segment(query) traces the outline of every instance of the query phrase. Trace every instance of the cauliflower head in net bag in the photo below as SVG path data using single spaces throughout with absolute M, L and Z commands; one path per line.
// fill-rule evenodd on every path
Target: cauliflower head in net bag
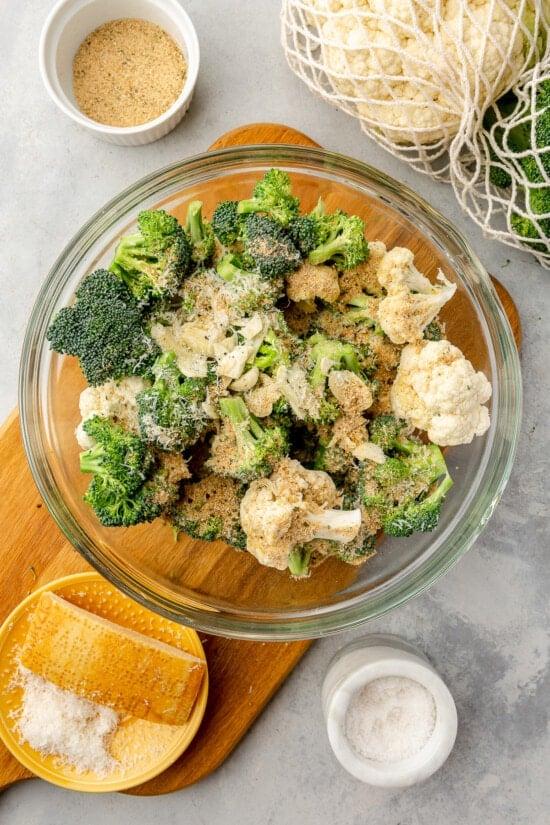
M 481 109 L 515 82 L 528 62 L 534 35 L 524 20 L 533 0 L 283 0 L 283 40 L 289 65 L 313 90 L 360 120 L 363 130 L 399 156 L 424 162 L 424 171 L 432 171 L 429 163 L 442 154 L 436 150 L 428 157 L 422 147 L 431 143 L 443 151 L 475 109 Z M 401 144 L 410 144 L 406 151 Z

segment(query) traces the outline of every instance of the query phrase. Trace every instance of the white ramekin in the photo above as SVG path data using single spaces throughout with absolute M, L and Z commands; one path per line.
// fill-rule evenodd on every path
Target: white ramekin
M 198 39 L 192 22 L 177 0 L 59 0 L 49 15 L 42 30 L 39 47 L 39 63 L 41 75 L 49 95 L 59 108 L 75 122 L 103 140 L 117 144 L 134 146 L 146 144 L 164 136 L 178 124 L 190 105 L 198 73 L 200 58 Z M 77 108 L 72 89 L 72 63 L 78 47 L 88 34 L 107 21 L 128 17 L 146 19 L 162 27 L 178 43 L 187 61 L 187 75 L 181 94 L 168 110 L 152 121 L 134 127 L 114 127 L 98 123 L 85 115 Z
M 369 784 L 389 788 L 406 787 L 425 780 L 443 765 L 453 748 L 457 731 L 457 716 L 455 703 L 447 687 L 426 658 L 410 644 L 396 637 L 387 635 L 372 635 L 352 643 L 337 654 L 331 663 L 323 684 L 322 701 L 330 744 L 338 760 L 347 771 L 358 779 Z M 436 719 L 434 731 L 427 743 L 417 754 L 397 762 L 384 763 L 364 758 L 357 753 L 345 736 L 345 720 L 350 701 L 355 692 L 374 679 L 396 676 L 409 678 L 423 685 L 433 696 L 436 709 Z

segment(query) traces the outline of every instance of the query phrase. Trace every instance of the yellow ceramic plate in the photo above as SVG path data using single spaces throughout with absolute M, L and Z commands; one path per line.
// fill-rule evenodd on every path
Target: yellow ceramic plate
M 64 788 L 88 792 L 108 792 L 124 790 L 148 781 L 169 767 L 186 749 L 194 738 L 204 715 L 208 693 L 208 676 L 206 672 L 199 694 L 187 723 L 183 726 L 172 726 L 152 723 L 131 717 L 122 722 L 114 735 L 110 749 L 112 754 L 120 764 L 120 768 L 106 777 L 99 777 L 92 773 L 79 773 L 52 756 L 45 757 L 17 738 L 15 717 L 20 708 L 22 689 L 12 686 L 17 666 L 17 652 L 26 634 L 29 617 L 38 596 L 45 591 L 52 591 L 80 607 L 119 624 L 160 640 L 205 659 L 203 648 L 196 632 L 154 614 L 122 594 L 96 573 L 83 573 L 65 577 L 51 582 L 35 591 L 20 603 L 8 617 L 0 629 L 0 737 L 6 746 L 22 765 L 41 778 Z

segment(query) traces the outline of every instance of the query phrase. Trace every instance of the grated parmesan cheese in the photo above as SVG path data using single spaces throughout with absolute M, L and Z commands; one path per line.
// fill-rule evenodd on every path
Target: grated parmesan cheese
M 106 776 L 118 767 L 118 763 L 109 753 L 108 744 L 119 723 L 119 715 L 112 709 L 89 701 L 62 689 L 20 665 L 18 683 L 23 690 L 21 708 L 17 716 L 16 729 L 21 741 L 27 743 L 35 750 L 44 755 L 57 757 L 61 763 L 73 767 L 79 774 L 90 771 L 101 777 Z

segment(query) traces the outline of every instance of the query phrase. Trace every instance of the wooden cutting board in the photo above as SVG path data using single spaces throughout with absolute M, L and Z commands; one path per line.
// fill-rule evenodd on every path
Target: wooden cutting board
M 208 660 L 210 679 L 210 696 L 205 718 L 197 737 L 184 755 L 162 775 L 128 792 L 139 795 L 163 794 L 189 786 L 214 771 L 228 756 L 309 647 L 310 641 L 286 643 L 259 643 L 227 639 L 200 634 Z M 15 410 L 0 429 L 0 491 L 0 516 L 4 537 L 0 545 L 0 623 L 24 596 L 40 585 L 60 576 L 91 569 L 66 540 L 49 515 L 35 486 L 28 467 L 20 435 L 18 414 Z M 273 143 L 318 146 L 313 140 L 292 128 L 277 124 L 261 123 L 240 127 L 222 136 L 209 148 L 218 149 L 238 145 Z M 18 781 L 32 777 L 0 743 L 0 791 Z M 499 282 L 493 279 L 503 306 L 509 318 L 518 346 L 521 339 L 520 319 L 511 296 Z

